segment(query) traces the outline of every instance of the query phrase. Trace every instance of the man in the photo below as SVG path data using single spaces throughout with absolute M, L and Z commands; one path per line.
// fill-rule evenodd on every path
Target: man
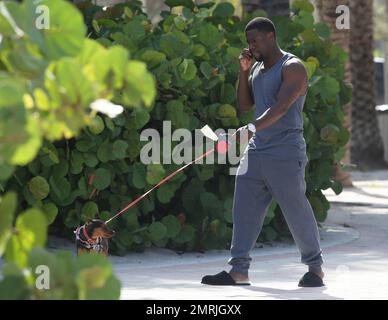
M 238 91 L 238 104 L 241 112 L 249 111 L 254 103 L 256 107 L 255 121 L 237 130 L 235 137 L 239 141 L 242 130 L 248 130 L 249 143 L 240 164 L 236 177 L 233 210 L 233 236 L 231 248 L 231 257 L 228 262 L 232 267 L 229 273 L 223 271 L 217 274 L 204 276 L 201 283 L 212 285 L 249 285 L 248 271 L 251 259 L 249 252 L 253 247 L 261 230 L 267 209 L 273 197 L 280 206 L 293 237 L 301 254 L 301 261 L 308 266 L 309 270 L 299 281 L 300 287 L 314 287 L 323 286 L 322 258 L 316 221 L 310 204 L 305 194 L 306 188 L 304 174 L 307 161 L 305 141 L 303 135 L 302 111 L 308 87 L 308 78 L 304 66 L 297 57 L 280 49 L 277 43 L 275 27 L 270 19 L 260 17 L 252 20 L 247 24 L 245 31 L 249 48 L 244 49 L 239 58 L 240 68 Z M 246 173 L 241 169 L 243 165 L 247 165 Z

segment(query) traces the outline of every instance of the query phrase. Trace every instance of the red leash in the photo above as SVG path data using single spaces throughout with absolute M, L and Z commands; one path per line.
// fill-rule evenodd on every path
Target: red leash
M 206 152 L 194 160 L 182 167 L 172 173 L 157 184 L 148 191 L 139 197 L 131 203 L 126 207 L 116 214 L 111 218 L 105 222 L 107 224 L 112 220 L 114 219 L 133 206 L 148 194 L 156 188 L 162 184 L 167 181 L 178 173 L 183 170 L 190 165 L 212 153 L 217 147 L 212 149 L 211 149 Z

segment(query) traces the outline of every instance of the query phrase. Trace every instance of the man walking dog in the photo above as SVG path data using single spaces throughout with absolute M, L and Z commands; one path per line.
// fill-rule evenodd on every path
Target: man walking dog
M 277 43 L 275 26 L 270 19 L 259 17 L 250 21 L 245 28 L 245 32 L 249 48 L 243 50 L 239 58 L 240 68 L 238 91 L 238 104 L 241 112 L 249 111 L 254 103 L 256 107 L 255 121 L 237 130 L 235 137 L 239 141 L 242 130 L 248 130 L 248 136 L 252 137 L 240 162 L 236 177 L 233 210 L 233 236 L 231 248 L 231 257 L 228 262 L 232 267 L 230 272 L 223 271 L 215 275 L 203 276 L 202 283 L 210 285 L 249 285 L 248 270 L 252 259 L 249 254 L 260 234 L 267 209 L 273 197 L 280 206 L 296 244 L 301 254 L 301 261 L 308 266 L 308 271 L 299 281 L 300 287 L 316 287 L 323 286 L 322 258 L 316 221 L 310 204 L 305 194 L 306 186 L 304 174 L 307 161 L 305 141 L 303 135 L 302 111 L 308 87 L 307 73 L 301 61 L 295 56 L 280 49 Z M 244 172 L 240 169 L 247 161 L 247 168 Z

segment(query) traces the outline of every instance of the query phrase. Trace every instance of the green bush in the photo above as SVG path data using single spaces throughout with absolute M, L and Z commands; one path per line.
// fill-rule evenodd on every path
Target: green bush
M 39 150 L 47 153 L 47 161 L 56 161 L 56 151 L 42 146 L 44 139 L 51 141 L 71 138 L 80 133 L 80 129 L 88 125 L 95 134 L 101 129 L 102 119 L 93 117 L 97 113 L 89 108 L 91 103 L 101 99 L 110 100 L 126 107 L 151 107 L 156 93 L 154 79 L 152 75 L 147 72 L 145 64 L 139 61 L 129 60 L 128 51 L 120 45 L 110 46 L 108 50 L 95 41 L 86 38 L 86 28 L 82 15 L 75 6 L 63 0 L 53 1 L 43 0 L 38 3 L 32 0 L 25 0 L 21 4 L 14 1 L 2 1 L 0 19 L 1 44 L 0 51 L 0 190 L 4 191 L 5 181 L 11 176 L 16 166 L 24 166 L 37 157 Z M 47 7 L 50 24 L 47 29 L 38 29 L 36 24 L 40 17 L 36 6 Z M 143 86 L 138 85 L 140 79 Z
M 0 180 L 0 255 L 5 261 L 0 279 L 0 299 L 117 299 L 120 295 L 120 283 L 113 274 L 108 260 L 102 256 L 86 255 L 77 259 L 69 252 L 51 253 L 43 249 L 46 244 L 48 226 L 53 223 L 65 198 L 69 198 L 71 186 L 66 178 L 69 166 L 55 147 L 48 142 L 76 136 L 87 124 L 96 135 L 101 129 L 102 120 L 89 107 L 91 103 L 101 99 L 140 110 L 151 106 L 156 93 L 154 79 L 141 61 L 129 60 L 128 51 L 121 46 L 111 46 L 108 50 L 95 41 L 86 38 L 86 28 L 82 15 L 76 7 L 64 0 L 46 1 L 25 0 L 20 4 L 14 1 L 0 1 L 0 8 Z M 26 176 L 19 176 L 14 172 L 27 168 L 37 173 L 40 169 L 35 162 L 31 162 L 40 152 L 42 166 L 56 163 L 55 172 L 48 178 L 46 170 L 42 170 L 42 175 L 36 175 L 25 181 Z M 35 287 L 36 269 L 40 264 L 50 267 L 50 290 L 40 290 Z M 48 29 L 38 29 L 35 23 L 39 18 L 37 5 L 49 10 L 51 24 Z M 95 183 L 98 188 L 106 184 L 105 172 L 100 169 Z M 95 162 L 93 155 L 85 155 L 85 160 L 89 165 Z M 12 189 L 13 180 L 19 185 L 18 196 Z M 30 209 L 31 198 L 37 200 Z M 139 78 L 144 84 L 138 87 Z M 15 219 L 15 213 L 21 211 Z M 84 212 L 90 214 L 90 209 Z
M 180 166 L 160 164 L 144 165 L 139 161 L 139 154 L 144 142 L 139 141 L 140 131 L 146 128 L 155 128 L 162 131 L 162 120 L 171 120 L 173 129 L 184 127 L 193 130 L 207 124 L 214 128 L 236 128 L 250 122 L 253 112 L 241 115 L 236 110 L 236 83 L 239 70 L 238 55 L 246 44 L 243 29 L 251 15 L 242 20 L 233 15 L 234 9 L 229 3 L 195 5 L 190 1 L 166 1 L 172 6 L 184 4 L 180 14 L 163 11 L 161 22 L 154 28 L 140 7 L 140 2 L 132 1 L 104 11 L 90 4 L 82 7 L 88 27 L 89 36 L 107 48 L 118 45 L 127 48 L 132 59 L 143 61 L 156 79 L 157 89 L 156 102 L 148 108 L 127 111 L 113 120 L 105 116 L 98 117 L 89 128 L 83 129 L 81 134 L 67 142 L 53 143 L 46 141 L 35 160 L 16 172 L 17 179 L 10 179 L 6 187 L 23 195 L 26 205 L 42 207 L 49 205 L 50 210 L 58 209 L 58 216 L 51 228 L 67 226 L 68 232 L 98 210 L 104 219 L 109 218 Z M 128 250 L 142 250 L 153 245 L 183 250 L 199 250 L 229 246 L 232 234 L 231 215 L 235 177 L 229 175 L 228 165 L 194 165 L 152 193 L 110 224 L 118 232 L 111 242 L 113 253 L 124 254 Z M 342 126 L 343 115 L 342 106 L 350 100 L 350 90 L 343 81 L 345 53 L 329 41 L 329 28 L 321 23 L 314 23 L 312 8 L 307 1 L 294 1 L 292 19 L 281 17 L 275 18 L 280 46 L 300 57 L 308 70 L 309 90 L 303 114 L 309 164 L 306 169 L 307 194 L 319 222 L 325 219 L 329 205 L 321 190 L 331 188 L 337 193 L 341 192 L 341 185 L 330 179 L 332 163 L 341 159 L 350 133 Z M 279 224 L 280 208 L 273 202 L 264 223 L 262 239 L 275 240 L 284 229 L 284 224 Z M 134 85 L 142 87 L 143 80 L 135 78 Z M 31 193 L 30 185 L 38 185 Z M 49 185 L 49 194 L 45 197 L 47 189 Z

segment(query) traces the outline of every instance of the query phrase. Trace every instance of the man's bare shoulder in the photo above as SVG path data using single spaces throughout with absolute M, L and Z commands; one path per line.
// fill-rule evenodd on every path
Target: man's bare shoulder
M 299 58 L 295 57 L 292 57 L 284 63 L 283 68 L 283 73 L 289 73 L 306 74 L 306 69 L 304 65 Z
M 296 57 L 293 57 L 286 61 L 283 67 L 282 74 L 282 81 L 287 84 L 291 86 L 296 86 L 301 94 L 305 94 L 308 86 L 308 78 L 307 71 L 304 65 L 300 59 Z

